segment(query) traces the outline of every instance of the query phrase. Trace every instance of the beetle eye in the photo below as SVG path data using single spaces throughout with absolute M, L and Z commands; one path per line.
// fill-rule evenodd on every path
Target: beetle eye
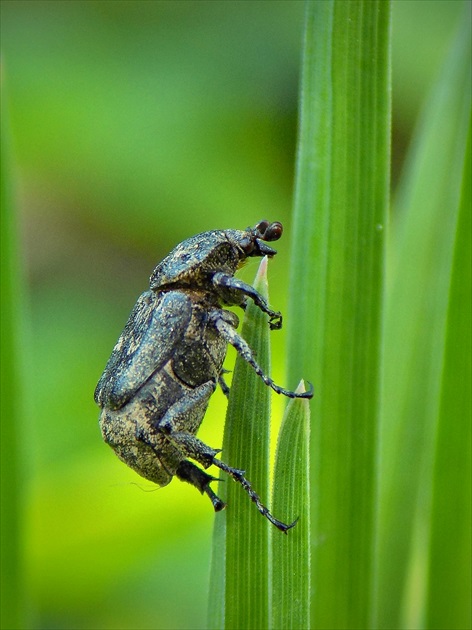
M 253 252 L 255 245 L 254 240 L 249 238 L 244 238 L 244 239 L 240 241 L 240 245 L 243 250 L 245 254 L 249 255 Z
M 283 225 L 279 222 L 275 222 L 266 225 L 263 233 L 260 237 L 265 241 L 273 241 L 277 240 L 281 237 L 283 230 Z M 266 223 L 268 222 L 263 222 Z
M 255 226 L 254 231 L 256 237 L 260 238 L 264 240 L 265 240 L 265 233 L 270 224 L 268 220 L 262 220 Z

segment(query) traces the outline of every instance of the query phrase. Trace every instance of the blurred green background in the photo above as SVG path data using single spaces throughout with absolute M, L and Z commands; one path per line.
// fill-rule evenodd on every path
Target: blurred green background
M 25 498 L 23 540 L 25 595 L 29 628 L 204 628 L 213 514 L 209 501 L 190 487 L 176 481 L 160 491 L 125 467 L 100 440 L 92 391 L 138 294 L 146 289 L 151 269 L 178 241 L 203 230 L 228 227 L 243 228 L 263 218 L 282 221 L 289 232 L 295 153 L 299 70 L 304 3 L 296 0 L 279 2 L 1 1 L 2 83 L 8 104 L 12 143 L 11 167 L 26 288 L 25 300 L 24 405 L 27 411 L 20 430 Z M 393 188 L 396 182 L 418 111 L 438 70 L 459 17 L 462 1 L 400 1 L 393 5 Z M 269 269 L 271 303 L 286 311 L 288 238 L 284 238 Z M 214 447 L 221 446 L 225 404 L 221 392 L 216 393 L 199 436 Z M 273 375 L 284 385 L 284 332 L 273 334 Z M 253 261 L 241 273 L 250 282 L 257 266 Z M 274 398 L 274 424 L 280 419 L 281 401 Z

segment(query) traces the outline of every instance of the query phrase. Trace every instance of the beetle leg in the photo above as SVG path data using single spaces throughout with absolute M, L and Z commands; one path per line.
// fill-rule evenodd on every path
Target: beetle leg
M 172 405 L 157 425 L 156 430 L 163 435 L 185 456 L 195 460 L 207 468 L 212 464 L 214 457 L 221 451 L 210 447 L 194 436 L 198 426 L 189 426 L 188 419 L 196 416 L 203 418 L 210 397 L 216 387 L 215 381 L 211 380 L 187 392 L 185 396 Z
M 165 435 L 172 444 L 182 452 L 185 456 L 195 460 L 207 468 L 212 465 L 215 456 L 222 451 L 219 449 L 214 449 L 210 447 L 190 433 L 183 431 L 171 431 Z
M 268 509 L 262 502 L 258 494 L 253 489 L 249 481 L 244 477 L 244 471 L 230 467 L 220 460 L 213 459 L 213 464 L 232 477 L 235 481 L 239 483 L 248 494 L 256 506 L 260 513 L 264 516 L 281 531 L 285 533 L 295 525 L 298 520 L 298 517 L 295 521 L 288 525 L 280 521 L 273 516 Z
M 189 389 L 182 398 L 181 398 L 170 407 L 158 423 L 156 428 L 160 431 L 166 434 L 176 430 L 181 426 L 187 426 L 186 419 L 189 417 L 198 417 L 202 420 L 210 398 L 216 388 L 216 382 L 213 380 L 209 380 L 193 389 Z M 195 430 L 198 430 L 199 423 Z
M 269 325 L 271 329 L 280 329 L 282 326 L 282 314 L 270 309 L 264 297 L 257 292 L 252 286 L 230 275 L 221 272 L 217 272 L 212 276 L 212 281 L 219 294 L 224 301 L 229 304 L 234 304 L 241 305 L 244 301 L 244 296 L 250 297 L 258 307 L 265 313 L 269 315 Z
M 228 398 L 230 393 L 230 389 L 224 379 L 223 372 L 228 372 L 224 369 L 218 378 L 218 382 L 222 391 L 224 395 Z
M 180 464 L 176 471 L 177 476 L 180 480 L 191 484 L 197 488 L 202 494 L 205 493 L 210 499 L 213 505 L 215 512 L 220 511 L 226 507 L 226 504 L 214 493 L 209 484 L 213 481 L 217 481 L 217 478 L 213 477 L 202 470 L 188 460 L 184 460 Z
M 212 464 L 229 475 L 242 486 L 256 506 L 260 513 L 264 516 L 280 530 L 284 532 L 296 525 L 296 521 L 288 525 L 276 519 L 262 502 L 259 496 L 253 489 L 249 481 L 245 478 L 243 470 L 233 468 L 214 457 L 219 451 L 208 446 L 191 434 L 183 432 L 172 432 L 168 434 L 168 438 L 184 455 L 201 463 L 205 468 Z M 221 502 L 208 485 L 213 478 L 208 475 L 189 462 L 184 461 L 179 466 L 176 473 L 180 478 L 193 484 L 202 492 L 206 492 L 215 507 L 215 500 Z M 189 463 L 193 468 L 188 468 Z
M 266 376 L 261 368 L 255 359 L 253 352 L 247 343 L 236 330 L 221 317 L 221 311 L 214 310 L 210 314 L 216 328 L 225 341 L 233 346 L 241 357 L 247 362 L 262 379 L 266 385 L 270 386 L 276 393 L 285 395 L 290 398 L 313 398 L 313 386 L 309 383 L 309 390 L 305 392 L 300 393 L 287 390 L 276 384 L 270 377 Z

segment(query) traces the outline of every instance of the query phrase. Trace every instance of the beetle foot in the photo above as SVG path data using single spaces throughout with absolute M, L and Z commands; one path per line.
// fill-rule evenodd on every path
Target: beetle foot
M 271 314 L 270 313 L 269 322 L 269 326 L 271 330 L 278 330 L 282 328 L 282 319 L 283 321 L 282 314 L 279 312 L 275 312 Z

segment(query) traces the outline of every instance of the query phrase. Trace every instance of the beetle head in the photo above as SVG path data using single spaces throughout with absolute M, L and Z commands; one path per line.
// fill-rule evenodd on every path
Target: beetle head
M 281 238 L 283 229 L 281 223 L 277 222 L 270 223 L 265 220 L 259 222 L 255 227 L 244 230 L 216 230 L 202 233 L 187 239 L 175 247 L 173 251 L 158 264 L 150 278 L 150 286 L 152 290 L 166 289 L 172 287 L 206 287 L 211 286 L 211 278 L 214 273 L 219 272 L 227 273 L 232 275 L 237 269 L 248 257 L 261 256 L 274 256 L 277 252 L 265 243 Z
M 280 222 L 269 223 L 266 219 L 258 223 L 254 228 L 249 228 L 243 232 L 238 244 L 244 253 L 242 257 L 255 256 L 267 256 L 271 257 L 277 253 L 274 249 L 265 244 L 265 242 L 278 240 L 281 236 L 284 228 Z

